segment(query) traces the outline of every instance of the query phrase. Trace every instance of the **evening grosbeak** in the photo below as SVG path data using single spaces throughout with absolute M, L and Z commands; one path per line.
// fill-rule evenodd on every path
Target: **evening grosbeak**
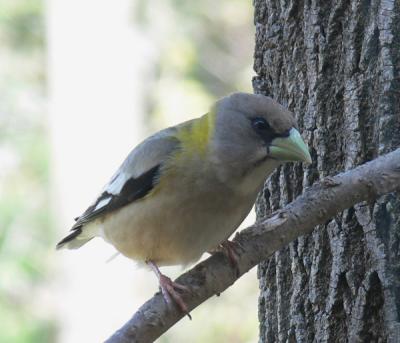
M 257 195 L 267 177 L 282 163 L 292 161 L 311 162 L 311 156 L 296 127 L 295 119 L 290 112 L 269 97 L 243 93 L 234 93 L 217 101 L 208 113 L 200 117 L 160 131 L 149 137 L 132 150 L 93 204 L 77 219 L 69 235 L 58 243 L 57 248 L 77 249 L 95 237 L 101 237 L 115 247 L 120 253 L 133 260 L 146 263 L 157 275 L 164 298 L 171 303 L 171 296 L 183 312 L 187 312 L 187 308 L 177 290 L 187 290 L 184 286 L 177 284 L 160 272 L 157 266 L 186 265 L 197 261 L 203 253 L 218 248 L 238 227 L 251 210 Z

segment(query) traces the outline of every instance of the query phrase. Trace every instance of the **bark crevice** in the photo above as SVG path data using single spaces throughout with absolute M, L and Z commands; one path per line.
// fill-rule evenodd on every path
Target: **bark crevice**
M 298 164 L 282 167 L 271 177 L 257 203 L 257 215 L 262 218 L 288 203 L 308 186 L 327 176 L 352 168 L 400 146 L 400 102 L 398 98 L 400 90 L 400 2 L 392 0 L 342 0 L 332 3 L 328 1 L 301 1 L 255 0 L 256 42 L 254 68 L 257 74 L 253 81 L 254 92 L 269 95 L 295 112 L 303 136 L 310 147 L 313 164 L 305 168 Z M 397 196 L 387 195 L 374 202 L 359 204 L 339 214 L 332 220 L 317 228 L 310 237 L 300 239 L 275 255 L 273 264 L 270 260 L 260 264 L 260 297 L 259 311 L 261 320 L 260 342 L 285 342 L 294 338 L 299 342 L 335 342 L 348 339 L 352 341 L 395 341 L 400 335 L 400 202 Z M 273 273 L 271 269 L 283 271 L 285 262 L 292 276 L 286 279 L 281 272 Z M 368 307 L 368 301 L 374 294 L 377 302 Z M 285 329 L 276 331 L 275 323 Z M 261 271 L 268 267 L 268 275 Z M 295 253 L 301 246 L 301 253 Z

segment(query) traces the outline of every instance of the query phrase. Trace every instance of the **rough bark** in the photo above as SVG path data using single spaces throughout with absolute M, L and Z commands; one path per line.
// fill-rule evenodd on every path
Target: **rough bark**
M 383 194 L 396 190 L 400 190 L 400 148 L 393 152 L 357 168 L 334 177 L 325 179 L 320 183 L 308 188 L 304 194 L 272 216 L 241 232 L 234 238 L 238 245 L 238 274 L 231 266 L 227 258 L 220 254 L 216 254 L 198 265 L 177 279 L 179 283 L 190 287 L 192 292 L 184 294 L 184 299 L 190 311 L 212 296 L 220 293 L 233 284 L 239 277 L 266 258 L 299 236 L 311 232 L 315 225 L 325 222 L 337 213 L 363 200 L 371 201 Z M 141 307 L 129 321 L 109 339 L 106 343 L 116 343 L 129 342 L 143 343 L 152 342 L 183 317 L 183 313 L 175 308 L 169 308 L 158 293 Z M 375 303 L 380 304 L 381 299 L 374 299 Z M 371 282 L 377 282 L 372 275 Z
M 297 164 L 284 166 L 274 173 L 257 201 L 258 218 L 266 216 L 293 200 L 307 187 L 321 178 L 349 169 L 399 146 L 400 142 L 400 0 L 340 0 L 336 1 L 298 0 L 255 0 L 256 49 L 254 66 L 257 74 L 253 83 L 255 92 L 269 95 L 295 112 L 304 138 L 310 146 L 314 163 L 307 168 Z M 373 202 L 359 204 L 348 209 L 314 230 L 312 234 L 299 238 L 259 266 L 260 296 L 259 300 L 260 342 L 400 342 L 400 200 L 393 192 Z

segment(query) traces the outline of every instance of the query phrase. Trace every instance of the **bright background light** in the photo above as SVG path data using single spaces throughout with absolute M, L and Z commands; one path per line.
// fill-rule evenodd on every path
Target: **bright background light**
M 0 6 L 0 37 L 7 40 L 0 48 L 0 329 L 0 342 L 99 342 L 107 338 L 127 320 L 141 304 L 157 291 L 157 280 L 150 271 L 137 268 L 132 261 L 120 256 L 106 263 L 116 250 L 99 239 L 93 240 L 80 250 L 55 252 L 54 244 L 66 234 L 74 218 L 87 208 L 132 148 L 149 134 L 157 130 L 203 114 L 215 99 L 235 90 L 251 91 L 253 44 L 254 36 L 251 4 L 238 0 L 188 2 L 173 0 L 121 0 L 113 2 L 102 0 L 48 0 L 46 4 L 39 0 L 4 0 Z M 258 286 L 254 269 L 221 296 L 211 299 L 193 312 L 193 321 L 183 320 L 162 337 L 158 342 L 256 342 L 258 334 L 257 306 Z M 179 268 L 164 268 L 167 274 L 175 278 L 183 271 Z

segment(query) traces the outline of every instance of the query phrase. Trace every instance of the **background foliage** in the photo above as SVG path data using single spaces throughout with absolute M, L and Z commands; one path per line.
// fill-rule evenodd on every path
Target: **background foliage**
M 43 289 L 49 284 L 52 273 L 52 263 L 48 258 L 54 237 L 51 227 L 51 216 L 49 196 L 49 152 L 45 108 L 45 67 L 43 2 L 39 0 L 2 0 L 0 4 L 0 97 L 0 279 L 0 342 L 41 342 L 52 341 L 55 331 L 55 324 L 48 315 Z
M 57 204 L 52 204 L 52 167 L 49 119 L 47 114 L 48 94 L 46 83 L 49 70 L 46 60 L 46 31 L 45 2 L 41 0 L 1 0 L 0 5 L 0 114 L 0 342 L 56 342 L 58 329 L 63 325 L 55 312 L 53 288 L 57 277 L 57 263 L 54 252 L 54 244 L 59 237 L 55 230 L 53 211 Z M 217 4 L 211 0 L 190 2 L 178 0 L 132 0 L 132 23 L 154 47 L 156 59 L 152 61 L 151 75 L 141 86 L 147 90 L 147 113 L 146 124 L 150 131 L 163 127 L 167 121 L 182 121 L 183 115 L 177 108 L 193 108 L 192 116 L 202 114 L 197 112 L 197 108 L 207 108 L 212 100 L 235 90 L 251 91 L 251 70 L 253 50 L 253 30 L 252 9 L 249 3 L 238 0 L 223 0 Z M 250 284 L 246 284 L 236 296 L 211 300 L 219 304 L 212 320 L 207 311 L 199 310 L 195 321 L 191 323 L 191 329 L 199 333 L 191 342 L 218 342 L 223 341 L 238 342 L 255 341 L 257 336 L 256 303 L 257 284 L 255 280 Z M 161 338 L 160 342 L 179 341 L 191 334 L 182 328 Z M 226 319 L 228 312 L 231 319 L 229 324 Z M 244 306 L 238 307 L 236 302 L 241 302 Z M 253 313 L 252 318 L 245 313 Z

